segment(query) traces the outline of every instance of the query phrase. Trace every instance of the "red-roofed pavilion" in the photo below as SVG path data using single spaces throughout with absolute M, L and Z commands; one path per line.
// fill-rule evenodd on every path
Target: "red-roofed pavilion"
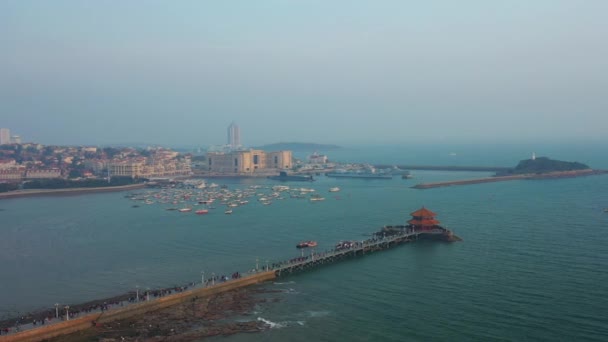
M 435 226 L 440 224 L 440 222 L 434 218 L 437 214 L 423 207 L 416 211 L 411 213 L 412 219 L 407 222 L 416 230 L 431 230 Z

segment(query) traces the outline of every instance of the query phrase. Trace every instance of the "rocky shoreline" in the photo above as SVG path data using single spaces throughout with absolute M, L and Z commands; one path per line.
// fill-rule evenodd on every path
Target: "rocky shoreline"
M 92 341 L 117 342 L 121 341 L 134 342 L 168 341 L 177 342 L 199 341 L 203 338 L 222 335 L 226 336 L 241 333 L 254 333 L 266 331 L 270 326 L 251 315 L 256 305 L 270 301 L 262 295 L 281 291 L 256 288 L 243 288 L 207 297 L 198 297 L 183 303 L 174 306 L 131 318 L 93 326 L 87 330 L 49 340 L 49 342 L 77 342 Z M 278 297 L 271 300 L 278 301 Z

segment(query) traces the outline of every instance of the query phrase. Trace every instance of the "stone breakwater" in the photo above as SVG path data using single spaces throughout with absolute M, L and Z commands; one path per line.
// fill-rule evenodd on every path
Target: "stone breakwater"
M 139 184 L 135 184 L 120 186 L 99 187 L 89 188 L 80 188 L 58 189 L 41 189 L 23 190 L 19 190 L 2 193 L 0 193 L 0 199 L 7 198 L 29 197 L 38 196 L 70 195 L 103 192 L 123 191 L 128 190 L 138 189 L 146 187 L 146 184 L 140 183 Z
M 607 174 L 608 171 L 604 170 L 598 170 L 586 169 L 588 170 L 565 171 L 544 173 L 542 174 L 527 174 L 508 176 L 499 176 L 465 180 L 447 181 L 443 182 L 425 183 L 418 184 L 412 187 L 416 189 L 425 189 L 458 185 L 465 185 L 486 183 L 516 180 L 543 179 L 565 178 L 587 176 L 592 175 Z
M 249 286 L 274 279 L 276 275 L 274 271 L 266 271 L 208 287 L 195 289 L 190 290 L 166 296 L 153 301 L 146 301 L 101 313 L 95 313 L 66 321 L 0 337 L 0 342 L 36 342 L 58 337 L 79 332 L 116 321 L 129 319 L 180 304 L 192 301 L 193 302 L 200 298 L 207 297 Z

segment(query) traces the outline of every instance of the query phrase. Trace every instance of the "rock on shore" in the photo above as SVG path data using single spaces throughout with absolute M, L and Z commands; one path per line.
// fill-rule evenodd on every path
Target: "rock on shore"
M 275 292 L 261 289 L 244 288 L 204 298 L 195 298 L 187 302 L 137 317 L 96 326 L 86 331 L 53 339 L 52 342 L 67 341 L 71 342 L 82 341 L 129 342 L 176 341 L 198 341 L 206 337 L 221 335 L 225 336 L 240 333 L 252 333 L 259 332 L 269 329 L 268 325 L 255 319 L 244 321 L 240 318 L 249 316 L 256 304 L 267 302 L 259 294 Z M 235 320 L 238 316 L 239 322 Z

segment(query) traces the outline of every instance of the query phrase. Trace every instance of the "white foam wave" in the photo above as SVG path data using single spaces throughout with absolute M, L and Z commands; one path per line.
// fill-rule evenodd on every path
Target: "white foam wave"
M 257 320 L 263 322 L 267 325 L 272 329 L 277 328 L 282 328 L 296 325 L 300 326 L 304 326 L 307 322 L 302 320 L 295 321 L 291 321 L 273 322 L 264 318 L 258 316 Z
M 270 326 L 271 329 L 276 328 L 282 328 L 283 326 L 282 324 L 270 321 L 270 320 L 265 319 L 261 317 L 258 317 L 257 320 L 260 321 L 261 321 Z
M 288 282 L 275 282 L 272 284 L 276 285 L 280 285 L 295 284 L 295 281 L 290 281 Z

